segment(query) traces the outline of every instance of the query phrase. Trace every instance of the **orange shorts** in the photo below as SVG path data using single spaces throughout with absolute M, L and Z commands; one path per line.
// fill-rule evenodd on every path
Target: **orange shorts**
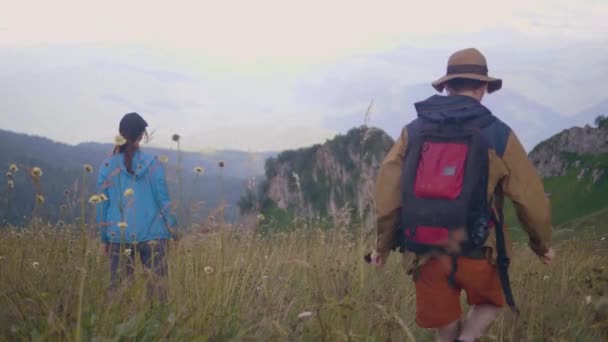
M 454 287 L 449 284 L 448 279 L 452 269 L 450 257 L 431 258 L 418 269 L 415 282 L 416 292 L 416 322 L 421 327 L 430 329 L 443 327 L 460 319 L 462 315 L 460 296 L 463 289 L 466 293 L 468 305 L 493 305 L 499 307 L 505 306 L 505 301 L 497 268 L 485 259 L 475 259 L 459 257 Z

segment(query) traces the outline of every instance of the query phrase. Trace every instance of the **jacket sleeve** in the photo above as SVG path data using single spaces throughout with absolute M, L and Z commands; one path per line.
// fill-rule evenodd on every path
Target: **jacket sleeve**
M 160 210 L 160 214 L 163 218 L 169 229 L 174 229 L 177 225 L 177 219 L 173 212 L 172 204 L 170 198 L 169 192 L 165 176 L 165 169 L 162 163 L 156 162 L 153 166 L 153 185 L 155 192 L 156 197 L 155 199 Z
M 388 255 L 394 245 L 396 228 L 400 212 L 402 195 L 401 190 L 402 166 L 406 151 L 407 139 L 407 131 L 405 128 L 400 137 L 395 143 L 385 158 L 380 168 L 376 184 L 376 191 L 375 196 L 377 220 L 377 237 L 376 248 L 377 252 L 384 256 Z
M 515 134 L 512 131 L 509 136 L 506 148 L 503 157 L 508 173 L 502 183 L 504 194 L 512 200 L 519 220 L 529 237 L 529 243 L 532 250 L 538 255 L 544 255 L 548 250 L 552 233 L 551 212 L 550 203 L 544 191 L 544 187 L 539 175 L 528 157 L 521 143 Z
M 108 210 L 109 206 L 109 200 L 105 200 L 100 203 L 96 206 L 96 222 L 100 230 L 100 234 L 102 242 L 106 244 L 109 243 L 109 240 L 106 233 L 108 224 L 107 217 Z M 99 168 L 99 170 L 96 188 L 98 194 L 104 194 L 109 199 L 108 183 L 108 168 L 104 162 Z

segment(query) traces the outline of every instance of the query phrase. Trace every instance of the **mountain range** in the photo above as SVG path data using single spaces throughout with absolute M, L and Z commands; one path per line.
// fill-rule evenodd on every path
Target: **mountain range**
M 87 175 L 83 189 L 83 165 L 90 164 L 96 169 L 101 162 L 112 153 L 113 146 L 108 144 L 90 143 L 71 145 L 55 142 L 50 139 L 0 130 L 0 169 L 8 172 L 10 164 L 16 164 L 20 170 L 12 176 L 15 188 L 10 192 L 9 203 L 6 194 L 6 182 L 0 186 L 0 217 L 12 223 L 17 223 L 30 217 L 35 207 L 35 194 L 40 191 L 46 199 L 43 216 L 53 220 L 60 219 L 73 219 L 73 211 L 61 218 L 59 207 L 63 205 L 74 208 L 77 206 L 82 194 L 89 195 L 95 192 L 96 175 Z M 182 152 L 181 175 L 183 182 L 182 202 L 197 208 L 196 215 L 189 215 L 187 224 L 205 219 L 206 215 L 218 207 L 222 196 L 228 206 L 226 212 L 229 219 L 237 216 L 236 204 L 245 186 L 263 174 L 264 160 L 275 153 L 252 153 L 237 151 L 211 151 L 204 153 Z M 143 145 L 142 149 L 158 156 L 168 156 L 167 178 L 173 197 L 178 197 L 178 154 L 176 149 L 162 149 Z M 42 188 L 37 191 L 27 173 L 34 167 L 40 167 L 43 171 L 41 182 Z M 194 167 L 203 167 L 205 172 L 197 178 Z M 219 168 L 219 162 L 223 162 L 224 168 Z

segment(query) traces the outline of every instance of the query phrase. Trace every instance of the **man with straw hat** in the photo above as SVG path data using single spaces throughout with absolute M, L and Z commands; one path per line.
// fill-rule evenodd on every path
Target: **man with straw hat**
M 377 213 L 377 244 L 368 261 L 377 266 L 384 265 L 391 250 L 396 249 L 416 255 L 411 271 L 416 287 L 416 321 L 420 327 L 437 330 L 437 341 L 473 341 L 484 333 L 507 303 L 517 313 L 509 283 L 507 270 L 511 251 L 508 237 L 503 227 L 503 197 L 512 199 L 522 226 L 529 236 L 529 247 L 547 264 L 556 256 L 549 244 L 552 230 L 550 206 L 541 181 L 515 133 L 480 103 L 486 92 L 493 93 L 502 88 L 502 80 L 489 76 L 485 57 L 476 49 L 471 48 L 456 52 L 449 58 L 446 75 L 431 84 L 438 92 L 447 91 L 447 96 L 436 95 L 415 105 L 419 117 L 407 125 L 383 162 L 378 177 L 375 197 Z M 463 319 L 459 296 L 464 289 L 471 310 Z

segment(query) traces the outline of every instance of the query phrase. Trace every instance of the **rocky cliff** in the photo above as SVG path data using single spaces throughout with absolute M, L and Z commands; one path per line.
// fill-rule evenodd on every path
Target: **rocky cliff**
M 266 216 L 275 215 L 277 210 L 287 214 L 291 217 L 336 217 L 348 211 L 352 219 L 361 219 L 369 222 L 373 204 L 373 189 L 378 170 L 383 158 L 395 141 L 383 131 L 375 128 L 360 127 L 349 131 L 346 135 L 339 135 L 323 144 L 297 150 L 283 152 L 276 157 L 268 159 L 266 165 L 266 177 L 255 200 L 259 205 L 259 210 Z M 252 207 L 253 201 L 243 200 L 240 205 L 242 210 Z
M 596 128 L 588 126 L 582 127 L 578 127 L 570 128 L 554 136 L 538 145 L 530 154 L 530 158 L 533 162 L 541 176 L 545 178 L 565 176 L 568 171 L 574 168 L 579 169 L 583 164 L 584 160 L 588 160 L 592 156 L 598 156 L 608 153 L 608 127 Z M 599 180 L 599 173 L 603 173 L 603 170 L 590 170 L 595 180 Z

